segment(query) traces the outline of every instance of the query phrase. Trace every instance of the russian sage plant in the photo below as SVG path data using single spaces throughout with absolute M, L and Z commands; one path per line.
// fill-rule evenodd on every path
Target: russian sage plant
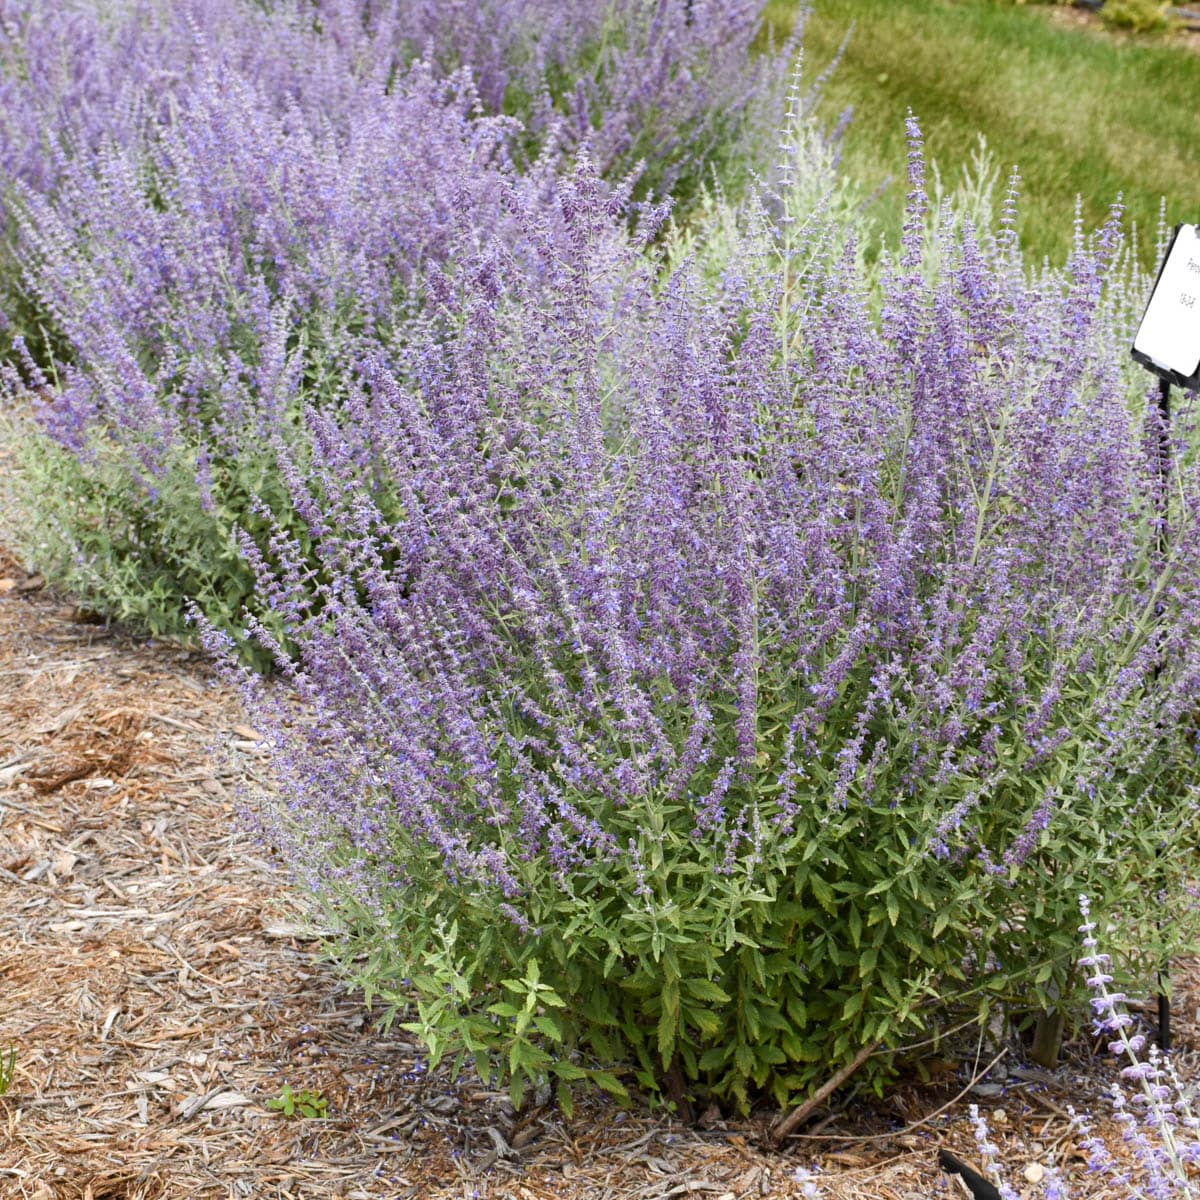
M 751 54 L 761 4 L 630 0 L 550 6 L 323 3 L 257 5 L 245 0 L 169 5 L 153 0 L 127 0 L 109 7 L 9 0 L 0 9 L 0 180 L 9 269 L 1 269 L 9 398 L 31 395 L 43 437 L 24 440 L 22 479 L 37 521 L 25 550 L 41 569 L 103 611 L 157 633 L 180 633 L 189 600 L 227 629 L 251 595 L 251 578 L 233 540 L 234 525 L 266 538 L 265 513 L 291 522 L 276 447 L 301 438 L 304 406 L 337 407 L 360 359 L 400 354 L 426 303 L 424 276 L 436 265 L 447 271 L 496 238 L 519 242 L 510 194 L 526 193 L 520 209 L 534 226 L 557 219 L 534 211 L 571 148 L 584 145 L 607 176 L 611 203 L 710 171 L 757 125 L 753 114 L 777 104 L 786 54 Z M 495 112 L 518 107 L 526 123 Z
M 556 191 L 563 238 L 527 239 L 518 254 L 496 240 L 436 286 L 440 302 L 402 358 L 366 360 L 341 417 L 310 413 L 311 457 L 286 474 L 307 536 L 273 541 L 274 566 L 247 541 L 264 605 L 289 641 L 279 663 L 312 716 L 297 723 L 290 702 L 246 678 L 247 698 L 275 747 L 282 794 L 266 803 L 263 832 L 340 928 L 347 967 L 431 1046 L 509 1079 L 517 1100 L 532 1080 L 578 1081 L 747 1106 L 763 1094 L 783 1105 L 876 1042 L 863 1078 L 879 1086 L 904 1039 L 966 1009 L 984 1019 L 995 1004 L 1043 1008 L 1078 995 L 1071 913 L 1083 885 L 1121 915 L 1122 958 L 1145 965 L 1192 935 L 1185 922 L 1159 930 L 1158 915 L 1179 891 L 1197 824 L 1192 714 L 1200 685 L 1200 494 L 1193 455 L 1180 451 L 1164 490 L 1162 428 L 1122 363 L 1141 284 L 1122 270 L 1118 221 L 1079 243 L 1066 272 L 1025 272 L 1008 203 L 994 232 L 928 209 L 915 125 L 906 239 L 875 290 L 865 282 L 854 239 L 835 223 L 797 220 L 782 184 L 753 204 L 722 273 L 682 264 L 665 276 L 611 236 L 612 208 L 587 159 Z
M 534 134 L 576 146 L 586 141 L 606 176 L 644 170 L 648 184 L 663 195 L 684 176 L 701 182 L 713 166 L 737 157 L 739 141 L 761 139 L 786 82 L 799 32 L 778 51 L 756 52 L 766 5 L 761 0 L 491 0 L 479 3 L 391 0 L 366 6 L 361 0 L 289 0 L 263 5 L 250 0 L 120 0 L 101 7 L 79 0 L 6 0 L 0 10 L 0 151 L 2 172 L 46 191 L 64 162 L 115 141 L 125 146 L 144 136 L 148 125 L 171 120 L 171 98 L 210 63 L 220 62 L 254 78 L 276 107 L 295 106 L 339 120 L 344 103 L 365 85 L 386 89 L 413 60 L 426 59 L 446 78 L 464 68 L 473 74 L 485 111 L 519 116 Z
M 65 164 L 52 198 L 18 189 L 25 290 L 71 350 L 52 380 L 28 357 L 13 386 L 35 385 L 35 413 L 45 435 L 24 450 L 31 505 L 42 514 L 32 552 L 43 568 L 115 616 L 133 618 L 153 632 L 177 631 L 189 600 L 227 622 L 249 598 L 252 581 L 238 554 L 232 527 L 261 528 L 260 511 L 287 517 L 287 495 L 274 460 L 274 447 L 294 440 L 303 405 L 333 405 L 364 341 L 379 351 L 403 342 L 405 327 L 419 318 L 423 272 L 506 230 L 507 190 L 541 188 L 538 174 L 517 177 L 508 158 L 509 121 L 475 116 L 477 98 L 467 76 L 442 81 L 418 63 L 385 93 L 358 95 L 343 132 L 294 111 L 278 114 L 251 78 L 216 64 L 178 101 L 178 119 L 152 145 Z
M 611 178 L 637 173 L 640 193 L 688 202 L 716 171 L 726 180 L 756 165 L 779 115 L 779 103 L 807 14 L 807 6 L 798 3 L 794 30 L 783 46 L 756 52 L 767 5 L 761 0 L 553 0 L 451 0 L 396 0 L 390 26 L 417 54 L 430 55 L 448 69 L 471 65 L 488 110 L 516 114 L 538 142 L 549 136 L 572 151 L 585 144 L 602 174 Z

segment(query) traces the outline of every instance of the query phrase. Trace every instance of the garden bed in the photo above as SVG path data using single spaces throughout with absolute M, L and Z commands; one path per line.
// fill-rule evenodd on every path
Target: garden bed
M 169 645 L 136 641 L 48 592 L 6 553 L 0 563 L 0 1046 L 17 1048 L 15 1081 L 0 1103 L 0 1196 L 146 1200 L 160 1196 L 349 1197 L 781 1197 L 801 1194 L 796 1167 L 819 1166 L 824 1195 L 894 1200 L 937 1192 L 936 1148 L 945 1145 L 973 1160 L 967 1103 L 1005 1111 L 991 1122 L 1016 1179 L 1032 1161 L 1080 1165 L 1066 1106 L 1103 1111 L 1101 1070 L 1093 1063 L 1073 1064 L 1054 1076 L 1022 1069 L 1011 1051 L 987 1078 L 971 1081 L 987 1063 L 959 1055 L 937 1059 L 932 1083 L 897 1088 L 886 1104 L 824 1109 L 779 1155 L 758 1150 L 766 1119 L 728 1122 L 710 1112 L 699 1129 L 598 1101 L 580 1104 L 569 1122 L 549 1106 L 516 1117 L 503 1098 L 474 1079 L 426 1073 L 421 1050 L 400 1032 L 381 1032 L 357 995 L 336 978 L 300 925 L 283 881 L 238 824 L 241 798 L 269 785 L 265 765 L 235 697 L 214 680 L 205 661 Z M 1177 1064 L 1194 1075 L 1198 985 L 1191 968 L 1177 975 Z M 325 1098 L 327 1118 L 289 1118 L 266 1106 L 287 1086 Z

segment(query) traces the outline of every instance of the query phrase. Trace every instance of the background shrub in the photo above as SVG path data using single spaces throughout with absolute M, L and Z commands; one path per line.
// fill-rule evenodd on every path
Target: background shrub
M 1169 23 L 1168 14 L 1169 5 L 1161 0 L 1107 0 L 1100 12 L 1101 18 L 1107 26 L 1141 33 L 1166 29 Z
M 517 177 L 508 158 L 509 122 L 475 116 L 476 96 L 467 77 L 440 81 L 419 64 L 383 94 L 361 94 L 341 134 L 320 118 L 277 112 L 247 77 L 217 66 L 178 102 L 178 119 L 147 148 L 139 146 L 65 164 L 52 198 L 19 188 L 15 208 L 21 224 L 25 289 L 70 352 L 51 377 L 30 360 L 9 381 L 13 392 L 36 385 L 35 414 L 47 437 L 24 443 L 23 485 L 40 520 L 30 531 L 34 561 L 105 612 L 136 620 L 155 633 L 183 631 L 185 605 L 197 601 L 213 620 L 233 628 L 250 596 L 250 574 L 239 559 L 234 530 L 265 535 L 262 512 L 294 524 L 275 460 L 277 446 L 297 442 L 303 405 L 337 405 L 362 345 L 397 354 L 423 303 L 418 276 L 506 227 L 506 189 L 540 189 L 539 176 Z
M 421 320 L 431 266 L 450 272 L 484 243 L 525 236 L 508 217 L 516 193 L 529 213 L 570 151 L 583 146 L 602 171 L 614 210 L 631 198 L 755 158 L 760 114 L 777 105 L 789 53 L 752 55 L 760 5 L 662 2 L 461 5 L 253 4 L 239 0 L 179 5 L 131 1 L 108 9 L 15 0 L 0 11 L 0 180 L 10 270 L 5 270 L 9 397 L 36 392 L 35 416 L 50 441 L 27 443 L 22 475 L 28 508 L 40 514 L 23 549 L 41 568 L 96 607 L 159 633 L 185 634 L 184 607 L 194 600 L 216 624 L 234 631 L 252 598 L 233 534 L 238 527 L 265 547 L 265 514 L 299 530 L 274 456 L 282 444 L 303 460 L 304 406 L 338 407 L 362 358 L 398 359 Z M 524 122 L 495 113 L 519 109 Z

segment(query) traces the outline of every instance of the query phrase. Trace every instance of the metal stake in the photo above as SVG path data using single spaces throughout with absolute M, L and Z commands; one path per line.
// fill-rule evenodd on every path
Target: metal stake
M 1164 376 L 1159 379 L 1160 385 L 1158 407 L 1160 422 L 1158 463 L 1160 476 L 1158 550 L 1165 560 L 1168 547 L 1169 482 L 1171 466 L 1171 408 L 1170 401 L 1171 381 Z M 1166 969 L 1160 968 L 1158 972 L 1158 1040 L 1160 1048 L 1166 1054 L 1171 1046 L 1169 983 L 1169 963 Z M 1154 671 L 1156 679 L 1161 668 L 1161 657 Z

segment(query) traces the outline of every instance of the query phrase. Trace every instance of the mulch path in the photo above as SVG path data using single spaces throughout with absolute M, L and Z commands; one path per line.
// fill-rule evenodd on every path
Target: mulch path
M 651 1200 L 697 1195 L 713 1200 L 802 1195 L 796 1167 L 819 1168 L 822 1194 L 833 1199 L 921 1200 L 965 1194 L 935 1166 L 939 1145 L 976 1160 L 965 1106 L 973 1101 L 987 1109 L 1016 1185 L 1030 1165 L 1054 1162 L 1083 1177 L 1067 1105 L 1102 1114 L 1105 1069 L 1078 1044 L 1074 1060 L 1054 1075 L 1023 1067 L 1015 1045 L 985 1074 L 990 1055 L 972 1040 L 930 1062 L 931 1081 L 901 1085 L 883 1102 L 855 1103 L 836 1097 L 777 1153 L 762 1149 L 768 1118 L 729 1122 L 710 1111 L 697 1127 L 585 1097 L 569 1121 L 550 1105 L 518 1115 L 479 1079 L 427 1071 L 422 1050 L 394 1027 L 389 1033 L 322 958 L 283 879 L 237 817 L 246 800 L 272 786 L 268 766 L 236 700 L 202 658 L 170 645 L 136 640 L 58 597 L 0 550 L 0 1051 L 15 1047 L 15 1077 L 0 1103 L 0 1196 L 53 1200 L 278 1197 Z M 1197 979 L 1190 965 L 1176 973 L 1177 1062 L 1186 1077 L 1197 1078 Z M 286 1117 L 267 1105 L 287 1085 L 325 1098 L 326 1118 Z M 1118 1193 L 1080 1181 L 1075 1195 L 1101 1197 Z

